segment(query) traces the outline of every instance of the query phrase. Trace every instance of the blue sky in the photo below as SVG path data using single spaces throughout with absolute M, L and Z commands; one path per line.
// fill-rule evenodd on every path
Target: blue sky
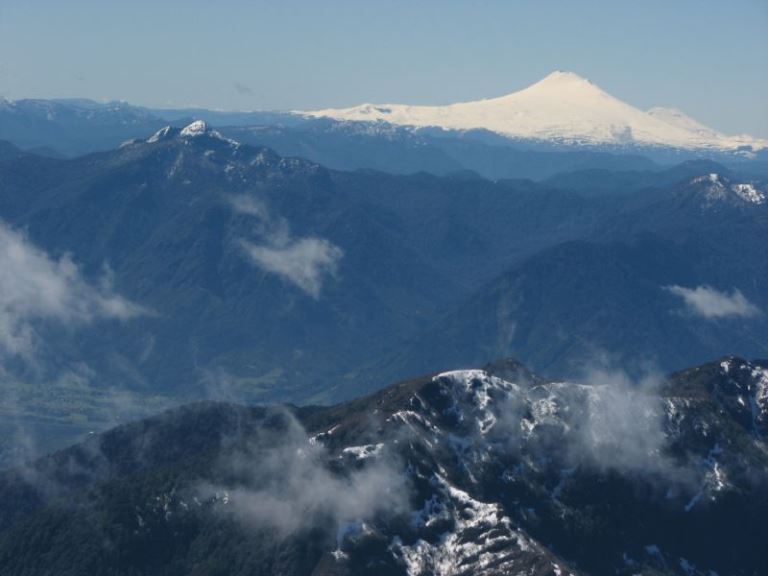
M 525 1 L 375 0 L 172 1 L 0 0 L 0 95 L 10 98 L 79 96 L 97 99 L 120 99 L 152 106 L 203 106 L 228 109 L 305 109 L 373 102 L 442 103 L 496 96 L 523 88 L 556 69 L 570 70 L 586 77 L 619 98 L 644 109 L 656 105 L 676 107 L 721 131 L 768 136 L 768 0 Z

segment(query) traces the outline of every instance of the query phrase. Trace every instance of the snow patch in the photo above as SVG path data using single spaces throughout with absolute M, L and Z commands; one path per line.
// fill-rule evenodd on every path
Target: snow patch
M 707 457 L 703 463 L 706 469 L 703 482 L 701 488 L 693 497 L 684 508 L 685 512 L 689 512 L 707 495 L 713 502 L 716 498 L 716 494 L 726 489 L 728 485 L 724 470 L 721 467 L 716 457 L 722 454 L 722 447 L 718 444 L 716 444 L 709 452 Z
M 766 194 L 762 191 L 755 188 L 754 185 L 747 183 L 735 184 L 732 186 L 732 190 L 745 201 L 755 204 L 763 204 L 766 199 Z
M 765 203 L 766 199 L 766 192 L 757 188 L 753 183 L 733 183 L 728 178 L 716 173 L 711 173 L 706 175 L 696 177 L 691 180 L 691 184 L 696 185 L 704 185 L 704 193 L 708 204 L 712 204 L 716 202 L 729 200 L 739 202 L 756 205 L 761 205 Z
M 435 475 L 435 485 L 442 497 L 442 501 L 438 502 L 438 495 L 426 502 L 422 511 L 415 516 L 414 526 L 426 526 L 430 519 L 444 519 L 452 524 L 452 528 L 444 533 L 433 543 L 420 539 L 407 547 L 398 536 L 394 539 L 390 548 L 396 556 L 402 560 L 409 575 L 433 574 L 437 576 L 449 576 L 460 573 L 480 574 L 491 566 L 503 573 L 503 567 L 511 568 L 515 567 L 515 559 L 535 546 L 513 527 L 510 519 L 504 515 L 500 506 L 479 501 L 473 498 L 466 492 L 455 487 L 440 475 Z M 501 553 L 500 549 L 512 549 Z
M 166 126 L 153 134 L 147 141 L 149 143 L 154 143 L 162 140 L 168 137 L 172 130 L 171 126 Z
M 342 455 L 347 455 L 359 460 L 364 460 L 369 458 L 378 456 L 381 452 L 384 446 L 383 442 L 376 444 L 372 444 L 361 446 L 353 446 L 347 447 L 342 450 Z
M 180 135 L 183 137 L 194 137 L 199 136 L 205 134 L 208 130 L 208 126 L 206 122 L 201 120 L 196 120 L 191 123 L 182 129 Z
M 321 442 L 329 436 L 331 436 L 339 427 L 339 425 L 335 425 L 327 431 L 319 433 L 308 438 L 311 445 L 315 445 L 319 442 Z

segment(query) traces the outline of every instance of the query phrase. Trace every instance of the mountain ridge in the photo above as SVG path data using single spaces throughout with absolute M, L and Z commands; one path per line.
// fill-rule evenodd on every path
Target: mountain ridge
M 98 286 L 106 275 L 123 296 L 156 313 L 95 327 L 86 325 L 62 339 L 59 322 L 52 320 L 38 327 L 40 337 L 50 343 L 38 364 L 70 366 L 74 358 L 89 368 L 79 376 L 89 382 L 73 409 L 83 420 L 73 420 L 53 399 L 62 386 L 44 386 L 39 375 L 19 367 L 16 390 L 40 419 L 44 447 L 66 427 L 74 433 L 103 428 L 100 397 L 112 387 L 138 395 L 154 389 L 162 402 L 210 390 L 265 401 L 328 402 L 352 397 L 407 375 L 468 360 L 479 364 L 499 355 L 516 355 L 547 375 L 555 345 L 602 340 L 601 333 L 624 326 L 628 316 L 607 293 L 595 299 L 595 284 L 622 285 L 623 279 L 606 276 L 591 254 L 610 255 L 611 270 L 637 268 L 629 277 L 657 312 L 650 327 L 656 330 L 660 318 L 682 330 L 673 346 L 663 329 L 651 351 L 676 350 L 683 353 L 659 363 L 666 370 L 694 363 L 722 351 L 758 356 L 765 315 L 711 321 L 677 313 L 685 302 L 662 286 L 709 287 L 741 296 L 763 311 L 768 305 L 755 285 L 764 279 L 764 263 L 754 238 L 764 238 L 765 203 L 746 202 L 731 187 L 749 193 L 748 182 L 714 163 L 690 163 L 665 171 L 567 177 L 555 185 L 418 174 L 407 176 L 373 172 L 342 172 L 231 139 L 199 121 L 149 132 L 117 149 L 66 160 L 14 153 L 0 164 L 0 213 L 5 224 L 53 259 L 68 253 L 86 278 Z M 644 243 L 639 251 L 614 242 L 630 231 L 639 235 L 652 229 L 674 245 L 686 234 L 702 237 L 693 244 L 699 271 L 679 261 L 680 249 L 664 248 L 664 258 L 646 258 L 664 243 Z M 708 197 L 709 179 L 683 188 L 675 201 L 678 181 L 718 172 L 725 194 Z M 406 365 L 396 374 L 376 363 L 425 347 L 419 363 Z M 636 341 L 609 339 L 606 343 L 615 353 L 638 351 Z M 603 249 L 593 241 L 554 249 L 558 244 L 591 238 L 601 230 L 612 249 Z M 488 324 L 508 317 L 512 306 L 523 319 L 512 338 L 512 323 Z M 536 264 L 541 257 L 558 264 L 559 278 Z M 569 338 L 560 338 L 574 316 L 583 314 Z M 576 307 L 564 285 L 586 296 Z M 572 360 L 582 348 L 562 348 L 563 360 Z M 473 315 L 454 314 L 474 300 Z M 544 292 L 557 299 L 545 307 L 539 297 Z M 461 345 L 451 357 L 446 341 Z M 651 214 L 636 210 L 656 203 Z M 485 289 L 502 279 L 501 290 Z M 754 190 L 765 194 L 765 186 L 755 182 Z M 593 322 L 608 313 L 612 322 Z M 523 337 L 530 328 L 539 339 Z
M 73 575 L 201 574 L 346 575 L 374 572 L 386 576 L 496 576 L 523 571 L 534 576 L 633 574 L 708 576 L 713 573 L 757 576 L 766 559 L 764 514 L 768 509 L 765 433 L 768 422 L 768 363 L 727 357 L 655 381 L 631 382 L 622 373 L 598 372 L 581 381 L 550 381 L 538 377 L 511 359 L 483 367 L 444 372 L 400 382 L 368 396 L 330 407 L 248 406 L 211 402 L 195 403 L 91 437 L 86 442 L 0 475 L 0 575 L 37 574 L 53 563 Z

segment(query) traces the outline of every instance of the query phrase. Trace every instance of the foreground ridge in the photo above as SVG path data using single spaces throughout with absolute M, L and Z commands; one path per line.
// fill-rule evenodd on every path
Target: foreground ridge
M 115 430 L 0 477 L 0 564 L 7 574 L 38 570 L 66 554 L 81 573 L 133 574 L 142 571 L 185 573 L 245 566 L 254 574 L 356 574 L 371 570 L 381 574 L 425 575 L 570 574 L 757 574 L 765 562 L 768 461 L 765 436 L 768 419 L 768 364 L 730 357 L 658 380 L 634 384 L 621 374 L 600 373 L 580 383 L 545 381 L 511 360 L 480 369 L 456 370 L 397 384 L 369 396 L 332 407 L 244 407 L 218 403 L 195 403 Z M 57 524 L 44 536 L 48 555 L 40 555 L 34 535 L 54 517 Z M 129 547 L 135 552 L 126 558 L 118 552 Z M 95 544 L 78 546 L 83 537 Z

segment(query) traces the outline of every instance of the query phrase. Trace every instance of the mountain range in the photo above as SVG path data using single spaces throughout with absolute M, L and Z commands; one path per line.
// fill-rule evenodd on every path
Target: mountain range
M 78 99 L 0 101 L 0 575 L 196 575 L 265 574 L 451 576 L 518 574 L 541 576 L 762 576 L 766 566 L 768 491 L 768 337 L 768 148 L 762 139 L 720 134 L 673 109 L 638 110 L 572 73 L 557 72 L 525 90 L 494 99 L 440 106 L 367 105 L 341 110 L 262 112 L 156 109 Z
M 692 119 L 679 110 L 656 107 L 644 112 L 611 96 L 587 80 L 571 72 L 555 72 L 529 88 L 502 97 L 446 106 L 364 105 L 348 109 L 295 112 L 230 112 L 202 109 L 153 109 L 120 102 L 99 103 L 82 99 L 0 100 L 0 140 L 8 140 L 23 149 L 53 157 L 72 156 L 114 148 L 127 139 L 142 138 L 168 124 L 181 128 L 197 119 L 216 126 L 224 135 L 244 143 L 272 148 L 283 156 L 299 156 L 331 168 L 343 170 L 372 169 L 405 174 L 423 171 L 443 175 L 471 170 L 487 178 L 527 178 L 541 180 L 566 171 L 589 169 L 628 170 L 655 170 L 662 166 L 705 157 L 761 175 L 768 174 L 766 141 L 748 136 L 727 136 Z
M 248 407 L 210 402 L 190 405 L 89 438 L 86 442 L 0 475 L 0 575 L 43 574 L 51 566 L 68 575 L 201 574 L 338 575 L 365 574 L 424 576 L 530 574 L 538 576 L 632 574 L 694 576 L 763 574 L 767 561 L 768 463 L 765 436 L 768 419 L 768 364 L 729 357 L 668 376 L 632 383 L 624 374 L 595 371 L 586 382 L 549 381 L 508 360 L 478 369 L 446 372 L 399 383 L 366 397 L 332 407 Z
M 667 372 L 726 353 L 766 357 L 768 269 L 760 247 L 768 237 L 766 185 L 711 162 L 692 162 L 654 171 L 591 171 L 566 173 L 549 182 L 493 181 L 462 173 L 444 177 L 421 173 L 408 176 L 369 171 L 343 172 L 240 143 L 198 120 L 183 128 L 168 127 L 109 151 L 66 160 L 15 151 L 0 162 L 2 236 L 14 250 L 5 255 L 7 309 L 21 312 L 3 316 L 5 443 L 0 451 L 7 462 L 19 460 L 18 447 L 43 450 L 154 409 L 202 397 L 258 401 L 328 402 L 351 398 L 392 381 L 436 369 L 480 364 L 512 354 L 551 377 L 577 375 L 585 363 L 602 356 L 631 370 L 651 364 Z

